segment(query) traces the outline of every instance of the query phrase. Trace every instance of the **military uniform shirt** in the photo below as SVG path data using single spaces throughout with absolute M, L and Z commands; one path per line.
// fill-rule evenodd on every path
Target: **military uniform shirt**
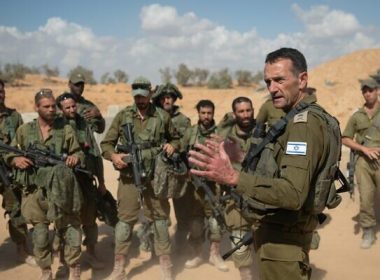
M 368 130 L 373 124 L 373 121 L 380 118 L 379 113 L 380 115 L 380 108 L 375 112 L 372 118 L 369 117 L 363 106 L 351 116 L 342 135 L 343 137 L 347 137 L 353 139 L 356 135 L 355 141 L 360 144 L 364 144 L 364 141 L 368 142 L 366 146 L 373 147 L 380 147 L 380 132 L 378 128 L 375 134 L 371 135 L 372 140 L 366 137 Z
M 309 213 L 305 210 L 309 205 L 304 205 L 309 194 L 311 186 L 315 183 L 318 172 L 329 154 L 328 145 L 327 125 L 324 120 L 310 110 L 305 117 L 300 121 L 290 120 L 283 134 L 278 137 L 274 144 L 274 158 L 279 169 L 279 174 L 273 178 L 265 176 L 255 175 L 244 172 L 240 173 L 237 191 L 243 193 L 260 201 L 266 203 L 276 206 L 280 208 L 275 214 L 264 217 L 263 222 L 275 224 L 283 224 L 289 226 L 297 225 L 296 228 L 301 231 L 313 231 L 317 223 L 316 216 Z M 289 148 L 292 142 L 301 145 L 306 145 L 304 153 L 296 154 Z M 302 101 L 309 103 L 315 103 L 316 99 L 312 96 L 307 96 Z M 312 204 L 313 200 L 308 203 Z

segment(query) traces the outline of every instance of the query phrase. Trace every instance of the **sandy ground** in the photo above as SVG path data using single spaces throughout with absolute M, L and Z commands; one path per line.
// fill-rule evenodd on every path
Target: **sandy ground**
M 361 233 L 357 224 L 358 202 L 359 198 L 356 194 L 355 201 L 351 200 L 348 195 L 344 194 L 342 203 L 338 208 L 327 212 L 330 218 L 320 229 L 321 241 L 319 249 L 310 253 L 310 257 L 313 270 L 312 279 L 349 280 L 366 279 L 380 279 L 380 241 L 368 250 L 360 250 Z M 362 97 L 359 90 L 358 78 L 364 78 L 380 67 L 380 49 L 359 51 L 319 66 L 310 72 L 310 86 L 316 87 L 319 102 L 339 119 L 343 128 L 352 112 L 362 104 Z M 265 92 L 250 88 L 235 88 L 227 90 L 208 90 L 204 88 L 189 87 L 181 89 L 185 98 L 178 102 L 185 114 L 190 117 L 193 123 L 196 119 L 195 104 L 199 99 L 208 98 L 216 103 L 216 112 L 215 119 L 220 120 L 224 113 L 230 110 L 230 105 L 233 98 L 243 95 L 252 98 L 256 111 L 264 101 L 267 95 Z M 21 112 L 33 112 L 33 97 L 39 88 L 46 87 L 52 88 L 56 96 L 67 89 L 67 81 L 63 79 L 55 79 L 49 82 L 38 76 L 30 76 L 17 87 L 7 87 L 7 105 L 16 108 Z M 15 246 L 8 237 L 5 218 L 0 217 L 0 279 L 38 279 L 40 272 L 38 268 L 32 268 L 24 264 L 20 264 L 16 259 Z M 85 97 L 97 104 L 104 115 L 107 115 L 107 107 L 112 104 L 123 106 L 131 103 L 130 86 L 123 84 L 116 85 L 99 85 L 86 87 Z M 206 263 L 195 269 L 187 270 L 182 267 L 187 257 L 184 253 L 173 257 L 175 267 L 176 279 L 182 280 L 191 279 L 239 279 L 238 271 L 234 267 L 232 261 L 227 261 L 230 271 L 226 273 L 220 272 L 210 265 Z M 99 223 L 99 243 L 97 249 L 99 256 L 106 264 L 106 269 L 99 271 L 93 271 L 85 264 L 82 269 L 82 279 L 104 279 L 111 273 L 113 262 L 113 233 L 111 227 Z M 159 267 L 156 258 L 143 267 L 130 275 L 130 279 L 159 279 Z M 109 189 L 115 196 L 117 185 L 117 174 L 109 163 L 106 163 L 106 182 Z M 222 248 L 222 252 L 226 252 L 229 248 L 229 243 L 226 235 Z M 136 239 L 131 250 L 131 255 L 137 255 L 137 244 Z M 347 150 L 345 150 L 342 164 L 344 168 L 347 155 Z M 175 222 L 173 218 L 172 234 L 175 228 Z M 205 245 L 204 254 L 207 259 L 207 248 Z M 56 270 L 57 260 L 52 268 Z M 376 234 L 380 237 L 378 226 Z M 380 202 L 380 194 L 376 199 Z
M 312 280 L 323 279 L 330 280 L 343 279 L 348 280 L 367 279 L 380 279 L 380 241 L 368 250 L 363 250 L 359 248 L 361 236 L 357 222 L 358 204 L 358 197 L 356 196 L 354 201 L 345 193 L 340 207 L 326 212 L 329 218 L 319 230 L 321 241 L 319 249 L 310 253 L 310 257 L 313 270 Z M 34 268 L 19 263 L 16 259 L 15 246 L 9 238 L 6 228 L 6 222 L 4 218 L 0 218 L 0 279 L 38 279 L 40 273 L 38 268 Z M 230 272 L 220 272 L 206 262 L 196 269 L 184 269 L 184 265 L 187 255 L 174 255 L 173 261 L 175 265 L 176 280 L 208 279 L 239 279 L 239 275 L 231 260 L 226 261 Z M 93 271 L 85 263 L 83 266 L 82 279 L 104 279 L 112 272 L 113 256 L 113 233 L 111 228 L 103 224 L 99 223 L 99 243 L 97 249 L 99 256 L 106 264 L 106 269 L 99 271 Z M 157 259 L 153 259 L 143 267 L 131 272 L 130 279 L 159 279 L 160 270 Z M 107 161 L 105 165 L 107 186 L 115 196 L 117 185 L 117 173 Z M 228 236 L 226 234 L 221 251 L 226 252 L 229 248 Z M 134 240 L 131 255 L 137 255 L 137 240 Z M 175 219 L 170 230 L 173 234 L 175 227 Z M 204 255 L 207 259 L 207 243 L 204 248 Z M 53 267 L 54 271 L 57 265 L 57 261 L 55 258 Z

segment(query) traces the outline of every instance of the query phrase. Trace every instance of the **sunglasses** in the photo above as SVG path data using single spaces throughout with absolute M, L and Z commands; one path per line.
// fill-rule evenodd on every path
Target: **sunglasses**
M 140 84 L 136 83 L 138 84 L 132 84 L 132 89 L 135 90 L 140 89 L 149 90 L 151 89 L 151 85 L 147 84 Z

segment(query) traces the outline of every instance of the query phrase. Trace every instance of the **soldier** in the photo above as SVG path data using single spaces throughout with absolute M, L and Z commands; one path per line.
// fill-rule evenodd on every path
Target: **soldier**
M 71 93 L 74 95 L 76 103 L 77 109 L 77 113 L 84 118 L 92 131 L 100 134 L 104 132 L 105 128 L 105 120 L 102 116 L 100 111 L 96 105 L 83 97 L 83 93 L 85 86 L 85 79 L 82 73 L 73 73 L 70 77 L 68 84 Z M 96 164 L 97 173 L 99 182 L 99 185 L 104 185 L 104 169 L 103 162 L 101 157 L 96 157 L 94 164 Z
M 326 119 L 333 120 L 321 107 L 315 104 L 315 96 L 305 95 L 305 90 L 308 80 L 307 66 L 305 58 L 298 50 L 289 48 L 282 48 L 267 55 L 265 63 L 264 76 L 274 107 L 289 112 L 286 127 L 273 141 L 267 145 L 265 157 L 261 156 L 259 164 L 262 168 L 259 173 L 240 172 L 232 167 L 227 151 L 232 156 L 236 157 L 235 151 L 225 150 L 223 145 L 208 140 L 207 146 L 199 144 L 195 146 L 202 152 L 190 151 L 189 161 L 202 169 L 192 169 L 191 173 L 200 176 L 204 176 L 221 184 L 233 187 L 237 192 L 248 196 L 251 200 L 273 206 L 256 212 L 253 236 L 260 276 L 260 279 L 310 279 L 311 273 L 308 255 L 313 232 L 318 223 L 317 211 L 314 212 L 316 203 L 313 193 L 319 180 L 319 176 L 326 165 L 331 166 L 336 163 L 337 158 L 340 154 L 340 144 L 339 126 L 335 120 L 334 136 L 330 135 L 331 128 Z M 333 160 L 329 161 L 331 153 L 336 153 Z M 329 189 L 333 187 L 330 183 L 326 185 Z M 336 148 L 332 147 L 335 142 Z
M 170 115 L 175 131 L 181 139 L 183 137 L 187 128 L 191 126 L 191 122 L 190 119 L 180 112 L 179 107 L 175 103 L 177 98 L 182 99 L 182 95 L 178 88 L 174 84 L 169 83 L 159 86 L 156 92 L 152 98 L 155 105 L 163 109 Z M 191 207 L 191 192 L 186 190 L 184 196 L 177 198 L 173 198 L 173 204 L 176 218 L 177 222 L 177 230 L 175 236 L 176 243 L 176 248 L 179 249 L 186 244 L 186 238 L 189 231 L 189 211 L 188 211 Z
M 359 217 L 360 225 L 363 230 L 363 234 L 361 244 L 361 248 L 366 249 L 370 248 L 376 239 L 375 233 L 376 221 L 374 205 L 375 193 L 380 181 L 380 171 L 379 167 L 380 153 L 380 104 L 378 100 L 377 89 L 379 86 L 375 80 L 371 79 L 361 80 L 361 91 L 365 101 L 364 105 L 352 115 L 347 124 L 342 136 L 342 140 L 343 144 L 355 151 L 357 156 L 356 166 L 355 171 L 357 178 L 360 196 L 360 215 Z
M 254 111 L 251 100 L 245 97 L 236 97 L 232 103 L 232 108 L 233 116 L 235 121 L 228 126 L 224 126 L 222 130 L 218 128 L 218 135 L 225 139 L 228 137 L 229 141 L 236 143 L 244 153 L 248 152 L 253 140 L 253 131 L 255 126 Z M 251 230 L 252 222 L 242 216 L 239 209 L 237 209 L 235 203 L 231 202 L 226 205 L 226 222 L 234 241 L 241 239 L 243 236 Z M 235 265 L 239 270 L 241 280 L 248 280 L 252 279 L 251 266 L 253 262 L 253 254 L 251 246 L 242 246 L 241 249 L 237 250 L 232 256 Z M 239 170 L 243 169 L 239 163 L 234 163 L 234 167 Z
M 79 73 L 73 73 L 70 77 L 68 84 L 71 93 L 75 96 L 75 100 L 77 104 L 77 113 L 83 117 L 89 122 L 91 129 L 95 132 L 99 133 L 103 133 L 105 128 L 105 121 L 101 114 L 100 110 L 96 106 L 95 104 L 88 100 L 83 97 L 83 93 L 85 86 L 85 78 L 83 74 Z
M 28 254 L 27 241 L 27 226 L 24 219 L 21 214 L 21 191 L 15 186 L 11 190 L 11 186 L 6 186 L 0 183 L 0 193 L 2 194 L 3 198 L 2 206 L 9 216 L 8 227 L 10 237 L 17 247 L 17 254 L 19 260 L 33 266 L 37 266 L 35 259 Z M 5 88 L 5 83 L 0 79 L 0 140 L 4 143 L 9 145 L 16 133 L 16 130 L 23 122 L 21 115 L 14 109 L 6 107 L 5 102 L 6 93 Z M 0 156 L 0 160 L 3 162 L 2 154 Z
M 209 238 L 211 243 L 210 248 L 210 253 L 209 262 L 215 266 L 219 270 L 224 271 L 228 271 L 228 268 L 222 259 L 219 252 L 220 246 L 220 242 L 222 238 L 222 231 L 221 226 L 212 214 L 212 209 L 210 204 L 206 202 L 205 192 L 199 186 L 195 186 L 190 180 L 188 188 L 194 193 L 195 201 L 192 202 L 191 212 L 189 244 L 193 251 L 193 257 L 184 263 L 186 268 L 194 268 L 198 266 L 203 262 L 202 255 L 202 245 L 204 242 L 204 220 L 206 217 L 209 228 Z M 216 127 L 214 117 L 215 105 L 209 100 L 200 100 L 196 106 L 199 119 L 197 124 L 187 129 L 181 143 L 181 149 L 187 151 L 193 147 L 197 143 L 204 143 L 207 138 L 209 138 L 216 133 Z M 214 194 L 218 196 L 219 195 L 216 184 L 212 182 L 208 181 L 206 183 Z
M 281 109 L 276 108 L 273 103 L 271 97 L 264 102 L 264 104 L 260 107 L 259 112 L 256 118 L 256 122 L 259 123 L 266 124 L 267 128 L 267 130 L 272 126 L 279 120 L 287 114 Z M 320 236 L 317 230 L 315 230 L 313 234 L 311 245 L 311 249 L 315 250 L 318 249 L 320 241 Z M 304 91 L 306 95 L 313 95 L 316 99 L 316 88 L 310 87 L 306 87 Z
M 169 155 L 173 153 L 179 141 L 173 138 L 174 134 L 170 117 L 166 112 L 150 103 L 152 93 L 150 81 L 143 77 L 138 77 L 132 84 L 132 93 L 135 103 L 120 111 L 114 119 L 105 137 L 101 143 L 102 154 L 104 158 L 111 161 L 120 172 L 118 191 L 118 214 L 119 220 L 115 229 L 115 261 L 113 271 L 109 279 L 125 279 L 124 267 L 131 242 L 133 227 L 137 221 L 140 208 L 143 203 L 144 216 L 152 225 L 154 237 L 154 250 L 159 259 L 163 279 L 172 279 L 171 272 L 172 263 L 170 258 L 171 248 L 170 239 L 168 230 L 170 207 L 168 199 L 158 199 L 154 194 L 151 182 L 153 175 L 155 159 L 161 149 Z M 119 140 L 125 145 L 126 139 L 122 132 L 122 126 L 131 122 L 133 126 L 133 139 L 140 146 L 145 173 L 144 184 L 145 190 L 140 193 L 137 189 L 132 176 L 132 164 L 123 161 L 128 155 L 124 153 L 116 153 L 115 147 Z
M 101 160 L 101 153 L 90 128 L 85 119 L 77 113 L 76 101 L 71 93 L 64 93 L 57 98 L 57 106 L 62 112 L 65 123 L 70 125 L 76 133 L 77 138 L 85 157 L 85 161 L 84 161 L 86 169 L 97 177 L 102 177 L 101 171 L 96 163 Z M 84 201 L 82 207 L 81 215 L 82 227 L 85 238 L 82 245 L 86 246 L 86 251 L 84 255 L 84 259 L 93 269 L 100 269 L 104 267 L 104 264 L 96 258 L 95 247 L 98 237 L 98 227 L 96 223 L 97 212 L 96 197 L 97 196 L 96 189 L 93 184 L 93 179 L 85 174 L 77 174 L 77 177 L 82 190 Z M 98 190 L 103 194 L 107 191 L 103 179 L 99 183 Z
M 22 214 L 28 223 L 33 224 L 33 237 L 34 253 L 37 263 L 42 271 L 41 279 L 52 279 L 52 273 L 51 269 L 52 257 L 49 241 L 49 223 L 54 222 L 55 229 L 63 236 L 65 243 L 65 259 L 70 267 L 70 279 L 80 279 L 80 265 L 79 261 L 81 253 L 80 209 L 82 201 L 82 195 L 72 170 L 68 167 L 74 167 L 79 163 L 83 156 L 73 130 L 69 125 L 64 125 L 63 119 L 56 117 L 56 107 L 54 97 L 50 89 L 43 89 L 35 95 L 35 108 L 38 114 L 38 118 L 19 127 L 11 145 L 23 149 L 34 145 L 41 149 L 60 155 L 64 153 L 68 155 L 65 161 L 65 165 L 58 165 L 35 168 L 35 163 L 30 158 L 9 153 L 5 157 L 7 164 L 15 168 L 15 179 L 22 187 Z

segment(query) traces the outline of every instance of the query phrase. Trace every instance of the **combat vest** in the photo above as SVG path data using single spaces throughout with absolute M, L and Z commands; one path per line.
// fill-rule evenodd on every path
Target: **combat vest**
M 162 144 L 164 144 L 166 135 L 165 127 L 164 114 L 168 114 L 161 109 L 157 108 L 150 104 L 148 115 L 148 122 L 143 130 L 138 131 L 134 124 L 133 130 L 133 135 L 135 143 L 139 145 L 141 150 L 143 160 L 144 170 L 146 174 L 146 178 L 152 178 L 154 173 L 155 165 L 155 160 L 161 149 Z M 120 140 L 123 145 L 127 144 L 121 127 L 127 123 L 133 123 L 140 120 L 136 118 L 137 110 L 134 104 L 133 106 L 129 106 L 122 111 L 123 115 L 122 122 L 119 128 L 120 130 L 119 134 L 121 135 Z M 128 167 L 121 172 L 129 178 L 133 177 L 132 169 Z
M 312 184 L 309 194 L 304 205 L 304 210 L 312 214 L 321 214 L 325 208 L 331 209 L 337 207 L 341 201 L 341 196 L 337 193 L 348 191 L 348 185 L 344 184 L 338 191 L 335 186 L 335 182 L 338 178 L 344 180 L 338 167 L 341 155 L 341 134 L 338 120 L 329 114 L 321 107 L 314 103 L 310 104 L 305 102 L 301 102 L 279 121 L 270 128 L 267 134 L 253 153 L 261 154 L 254 173 L 258 175 L 275 178 L 279 176 L 279 169 L 273 154 L 274 147 L 273 143 L 284 131 L 288 122 L 292 118 L 298 118 L 307 111 L 315 114 L 326 122 L 326 127 L 328 131 L 326 135 L 325 143 L 328 143 L 329 150 L 329 154 L 316 179 Z M 276 212 L 278 208 L 274 206 L 265 204 L 245 196 L 248 206 L 248 211 L 242 211 L 249 218 L 261 219 L 266 212 Z

